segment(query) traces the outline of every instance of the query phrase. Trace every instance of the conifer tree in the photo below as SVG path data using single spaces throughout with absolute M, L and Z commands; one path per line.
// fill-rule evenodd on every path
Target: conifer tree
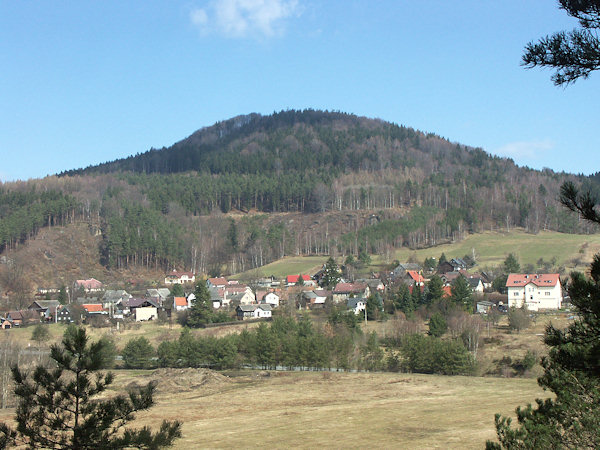
M 31 448 L 74 449 L 111 449 L 134 448 L 155 449 L 172 445 L 175 439 L 181 436 L 181 424 L 177 421 L 172 422 L 164 421 L 157 432 L 153 433 L 149 427 L 130 429 L 124 426 L 133 419 L 136 412 L 148 409 L 153 405 L 154 384 L 149 384 L 145 387 L 130 390 L 128 396 L 121 395 L 107 398 L 97 398 L 112 384 L 114 376 L 109 372 L 105 374 L 99 372 L 104 366 L 104 340 L 90 343 L 85 329 L 71 325 L 65 332 L 61 345 L 52 345 L 51 357 L 57 364 L 50 369 L 39 365 L 31 375 L 22 371 L 17 367 L 13 368 L 13 376 L 15 383 L 15 393 L 19 399 L 15 420 L 17 424 L 15 431 L 4 424 L 0 424 L 0 446 L 23 445 Z

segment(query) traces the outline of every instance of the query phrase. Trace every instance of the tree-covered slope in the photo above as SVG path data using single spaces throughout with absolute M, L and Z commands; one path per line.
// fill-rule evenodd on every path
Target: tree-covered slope
M 158 268 L 185 267 L 205 272 L 250 270 L 285 255 L 373 252 L 378 253 L 402 246 L 420 247 L 460 238 L 467 232 L 520 227 L 532 233 L 543 229 L 567 232 L 591 232 L 595 229 L 560 207 L 557 201 L 559 186 L 567 180 L 595 185 L 594 178 L 517 167 L 513 161 L 403 126 L 342 113 L 291 110 L 265 116 L 255 114 L 240 116 L 198 131 L 173 146 L 82 169 L 67 171 L 56 177 L 24 183 L 4 184 L 0 193 L 0 250 L 29 239 L 42 226 L 83 220 L 101 233 L 101 261 L 108 269 L 141 266 Z M 41 219 L 26 221 L 27 215 Z

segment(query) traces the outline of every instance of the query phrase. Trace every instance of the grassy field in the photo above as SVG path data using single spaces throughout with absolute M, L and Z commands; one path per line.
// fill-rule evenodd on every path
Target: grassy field
M 184 421 L 183 436 L 175 448 L 280 447 L 421 448 L 483 448 L 486 439 L 494 439 L 493 417 L 496 412 L 514 416 L 514 409 L 546 395 L 538 388 L 535 378 L 541 368 L 537 365 L 527 378 L 471 377 L 454 377 L 385 373 L 273 372 L 249 371 L 220 373 L 201 369 L 159 369 L 155 371 L 136 371 L 116 370 L 115 393 L 132 383 L 143 384 L 151 380 L 158 381 L 157 404 L 153 409 L 139 416 L 137 424 L 157 426 L 162 419 L 178 419 Z M 489 327 L 491 341 L 480 348 L 478 355 L 479 373 L 489 372 L 502 356 L 509 355 L 515 360 L 522 357 L 530 349 L 540 356 L 547 351 L 542 341 L 542 334 L 548 321 L 561 328 L 569 322 L 567 314 L 538 315 L 532 326 L 517 334 L 507 332 L 505 317 L 498 327 Z M 109 333 L 121 348 L 131 337 L 146 336 L 155 346 L 163 339 L 177 338 L 180 327 L 147 323 L 138 328 L 112 333 L 105 329 L 88 329 L 93 339 Z M 22 345 L 32 344 L 31 327 L 0 334 L 1 339 L 10 338 Z M 391 332 L 392 322 L 369 322 L 367 331 L 376 331 L 381 337 Z M 239 331 L 238 327 L 194 330 L 198 334 L 222 334 Z M 60 340 L 65 326 L 55 324 L 49 326 L 51 337 L 48 342 Z M 10 420 L 15 410 L 0 411 L 0 420 Z M 488 330 L 483 330 L 482 337 L 488 337 Z
M 544 394 L 533 379 L 504 379 L 469 377 L 449 377 L 391 373 L 261 372 L 240 373 L 229 376 L 201 369 L 161 369 L 154 372 L 118 371 L 115 388 L 119 390 L 132 383 L 146 384 L 151 378 L 159 381 L 155 407 L 139 416 L 135 424 L 156 427 L 164 419 L 183 421 L 183 437 L 177 443 L 175 448 L 361 448 L 483 448 L 486 440 L 495 438 L 493 420 L 496 412 L 512 416 L 516 406 L 525 404 Z M 0 420 L 10 420 L 14 410 L 0 411 Z
M 475 254 L 478 263 L 475 270 L 501 265 L 509 253 L 514 253 L 518 258 L 521 265 L 531 264 L 537 268 L 537 261 L 542 257 L 546 263 L 556 257 L 556 267 L 563 266 L 569 271 L 573 269 L 585 271 L 594 254 L 600 252 L 600 234 L 592 235 L 577 235 L 546 231 L 531 235 L 519 229 L 509 233 L 495 232 L 488 232 L 470 235 L 462 241 L 418 250 L 411 250 L 407 248 L 396 250 L 387 262 L 382 255 L 372 255 L 372 266 L 362 271 L 366 273 L 381 270 L 383 266 L 395 259 L 405 262 L 412 258 L 422 262 L 429 257 L 438 258 L 443 253 L 449 258 Z M 279 279 L 291 274 L 311 274 L 317 271 L 328 258 L 324 256 L 311 256 L 309 257 L 286 257 L 257 269 L 234 275 L 230 278 L 241 280 L 273 275 Z
M 395 259 L 406 261 L 411 255 L 415 255 L 419 261 L 423 261 L 427 257 L 439 257 L 443 251 L 448 258 L 471 255 L 474 249 L 479 266 L 490 266 L 501 265 L 508 254 L 513 253 L 517 256 L 522 266 L 526 264 L 532 264 L 536 267 L 536 263 L 541 257 L 547 262 L 556 257 L 557 266 L 564 266 L 568 268 L 575 268 L 574 260 L 580 260 L 578 266 L 582 268 L 591 261 L 594 254 L 600 251 L 600 235 L 578 235 L 544 231 L 534 235 L 520 231 L 514 231 L 510 233 L 489 232 L 478 234 L 469 235 L 465 240 L 450 244 L 446 244 L 422 250 L 412 251 L 408 249 L 402 249 L 395 253 Z

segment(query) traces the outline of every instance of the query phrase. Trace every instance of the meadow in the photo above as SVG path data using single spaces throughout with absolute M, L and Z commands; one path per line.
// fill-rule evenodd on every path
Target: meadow
M 398 249 L 386 258 L 382 255 L 372 255 L 372 265 L 364 270 L 365 272 L 381 270 L 395 259 L 401 262 L 412 260 L 421 262 L 430 257 L 438 258 L 443 252 L 448 259 L 455 257 L 461 258 L 466 255 L 475 256 L 477 263 L 473 270 L 477 271 L 496 266 L 500 266 L 510 252 L 516 255 L 522 267 L 529 264 L 537 268 L 537 262 L 541 257 L 546 262 L 556 261 L 555 268 L 562 266 L 568 271 L 575 269 L 585 271 L 595 253 L 600 252 L 600 234 L 586 235 L 567 234 L 549 231 L 542 231 L 537 234 L 530 234 L 518 229 L 509 233 L 501 232 L 487 232 L 469 235 L 463 240 L 422 249 L 414 250 L 407 248 Z M 232 276 L 231 278 L 243 280 L 272 275 L 279 279 L 291 274 L 313 274 L 326 262 L 327 256 L 294 257 L 289 256 L 259 268 Z

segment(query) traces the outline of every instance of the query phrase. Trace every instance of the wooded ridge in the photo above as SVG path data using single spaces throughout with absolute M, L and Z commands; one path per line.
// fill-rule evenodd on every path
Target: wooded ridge
M 429 246 L 473 232 L 519 226 L 533 233 L 544 229 L 572 233 L 591 233 L 596 229 L 560 207 L 557 200 L 560 185 L 568 179 L 598 193 L 597 176 L 586 177 L 519 167 L 510 159 L 493 156 L 480 149 L 453 143 L 441 137 L 383 121 L 336 112 L 287 110 L 268 116 L 253 114 L 237 117 L 200 130 L 169 148 L 155 149 L 126 158 L 41 179 L 0 185 L 0 251 L 10 250 L 32 238 L 41 227 L 87 222 L 93 234 L 100 233 L 101 263 L 109 269 L 140 266 L 169 269 L 175 267 L 211 274 L 249 270 L 289 254 L 341 254 L 378 253 L 401 246 Z

